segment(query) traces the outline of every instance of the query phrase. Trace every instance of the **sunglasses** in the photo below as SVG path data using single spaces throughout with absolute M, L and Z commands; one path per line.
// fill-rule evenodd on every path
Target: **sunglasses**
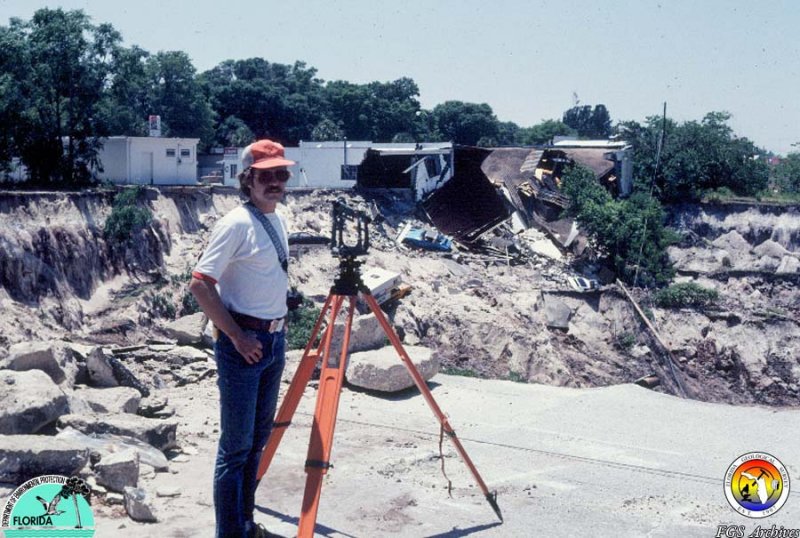
M 283 183 L 287 182 L 291 176 L 291 172 L 287 170 L 259 170 L 253 176 L 254 180 L 263 184 L 276 180 Z

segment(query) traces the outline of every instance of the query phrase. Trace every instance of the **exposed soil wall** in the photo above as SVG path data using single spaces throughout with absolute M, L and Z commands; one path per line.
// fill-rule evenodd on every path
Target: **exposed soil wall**
M 684 235 L 684 241 L 670 251 L 681 279 L 694 281 L 719 291 L 721 302 L 711 311 L 650 309 L 657 329 L 672 350 L 676 363 L 673 369 L 624 296 L 613 286 L 596 293 L 572 293 L 564 277 L 574 272 L 567 263 L 533 255 L 521 266 L 497 257 L 465 252 L 442 254 L 397 248 L 393 239 L 406 220 L 415 220 L 413 206 L 393 194 L 362 196 L 348 193 L 351 203 L 362 203 L 379 216 L 373 228 L 373 247 L 366 264 L 400 272 L 413 293 L 389 308 L 398 331 L 409 346 L 420 343 L 437 349 L 450 372 L 574 387 L 605 386 L 655 375 L 663 382 L 655 389 L 675 393 L 674 377 L 679 375 L 694 399 L 773 405 L 797 405 L 800 388 L 800 249 L 800 213 L 797 208 L 692 205 L 673 207 L 670 224 Z M 146 339 L 164 339 L 159 325 L 182 312 L 186 281 L 215 221 L 240 201 L 232 189 L 174 188 L 148 191 L 146 203 L 155 217 L 152 225 L 123 246 L 108 243 L 101 232 L 110 211 L 113 191 L 74 193 L 8 193 L 0 195 L 0 302 L 3 308 L 0 354 L 12 343 L 38 336 L 96 342 L 136 343 Z M 330 202 L 342 192 L 289 193 L 282 210 L 294 230 L 328 235 Z M 307 252 L 292 262 L 292 275 L 305 293 L 321 301 L 327 293 L 338 263 L 326 250 Z M 531 229 L 520 241 L 543 241 L 544 236 Z M 637 294 L 643 305 L 649 305 L 646 292 Z

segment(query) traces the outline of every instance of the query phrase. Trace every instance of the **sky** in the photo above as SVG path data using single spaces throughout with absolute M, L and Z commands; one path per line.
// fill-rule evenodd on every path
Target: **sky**
M 428 110 L 448 99 L 490 104 L 499 120 L 530 126 L 546 119 L 559 119 L 573 104 L 606 105 L 614 121 L 637 120 L 660 114 L 666 101 L 668 116 L 678 121 L 699 120 L 709 111 L 731 112 L 730 124 L 738 136 L 745 136 L 761 147 L 779 154 L 800 150 L 791 145 L 800 141 L 800 2 L 793 0 L 594 0 L 402 0 L 251 1 L 69 0 L 46 2 L 31 0 L 0 0 L 0 24 L 6 25 L 12 16 L 28 20 L 38 8 L 83 9 L 95 24 L 109 22 L 122 34 L 125 45 L 137 45 L 148 51 L 181 50 L 187 53 L 200 73 L 225 60 L 261 57 L 271 62 L 290 64 L 300 60 L 317 69 L 319 78 L 364 83 L 410 77 L 419 85 L 421 105 Z

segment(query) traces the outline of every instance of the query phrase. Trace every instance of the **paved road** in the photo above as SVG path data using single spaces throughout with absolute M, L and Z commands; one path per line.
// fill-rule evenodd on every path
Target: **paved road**
M 445 442 L 446 472 L 455 487 L 449 498 L 438 458 L 438 424 L 418 394 L 388 401 L 345 389 L 342 397 L 333 456 L 334 466 L 324 487 L 318 520 L 320 536 L 488 536 L 715 536 L 718 524 L 745 525 L 748 535 L 758 524 L 800 528 L 800 493 L 794 492 L 780 512 L 759 522 L 736 514 L 725 501 L 722 479 L 729 465 L 744 452 L 763 451 L 775 455 L 786 465 L 791 477 L 800 477 L 800 411 L 710 404 L 678 399 L 630 385 L 596 389 L 570 389 L 437 375 L 433 393 L 490 488 L 498 491 L 505 522 L 500 526 L 455 452 Z M 304 477 L 302 473 L 314 395 L 311 391 L 258 494 L 269 528 L 292 537 L 300 505 Z
M 388 399 L 346 389 L 342 393 L 332 459 L 334 467 L 325 479 L 317 524 L 318 536 L 371 538 L 384 536 L 453 538 L 462 537 L 715 537 L 718 524 L 744 525 L 749 535 L 759 522 L 739 515 L 726 504 L 722 480 L 729 465 L 744 452 L 763 451 L 781 458 L 792 478 L 800 478 L 800 411 L 708 404 L 675 398 L 630 385 L 595 389 L 571 389 L 438 375 L 432 391 L 490 489 L 496 489 L 505 521 L 501 526 L 456 453 L 445 439 L 445 471 L 453 485 L 451 498 L 440 466 L 438 423 L 418 392 Z M 210 488 L 215 446 L 216 388 L 209 379 L 200 386 L 182 388 L 170 398 L 179 411 L 183 441 L 197 448 L 187 463 L 172 463 L 173 473 L 159 473 L 147 487 L 179 485 L 182 496 L 162 502 L 159 524 L 139 524 L 105 510 L 97 516 L 97 536 L 213 536 L 213 514 Z M 310 387 L 257 494 L 257 519 L 282 536 L 295 536 L 305 477 L 304 468 L 316 391 Z M 795 491 L 780 512 L 760 522 L 764 526 L 800 528 L 800 491 Z

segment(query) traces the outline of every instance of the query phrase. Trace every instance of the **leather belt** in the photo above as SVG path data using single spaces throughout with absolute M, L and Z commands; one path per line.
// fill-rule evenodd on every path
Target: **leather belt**
M 268 319 L 263 319 L 232 311 L 229 311 L 235 322 L 243 329 L 269 332 L 271 323 L 277 319 L 282 319 L 284 318 Z

